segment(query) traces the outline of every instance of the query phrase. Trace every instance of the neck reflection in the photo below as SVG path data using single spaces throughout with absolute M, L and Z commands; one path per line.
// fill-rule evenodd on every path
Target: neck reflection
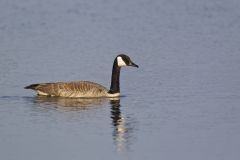
M 120 99 L 116 100 L 112 100 L 110 101 L 111 107 L 111 114 L 112 124 L 114 129 L 113 132 L 113 136 L 114 142 L 116 146 L 117 152 L 123 152 L 129 149 L 130 141 L 130 139 L 133 129 L 128 121 L 128 118 L 123 115 L 122 114 L 120 108 Z

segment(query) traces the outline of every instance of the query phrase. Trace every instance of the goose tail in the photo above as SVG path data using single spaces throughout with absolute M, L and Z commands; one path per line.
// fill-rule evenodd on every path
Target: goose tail
M 33 90 L 37 88 L 40 84 L 33 84 L 29 85 L 23 88 L 26 89 L 33 89 Z

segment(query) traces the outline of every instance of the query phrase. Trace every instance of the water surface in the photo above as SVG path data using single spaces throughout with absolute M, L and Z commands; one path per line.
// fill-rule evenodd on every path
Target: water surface
M 53 0 L 42 1 L 32 0 L 13 1 L 3 0 L 0 3 L 0 132 L 0 152 L 1 158 L 6 160 L 45 159 L 141 159 L 160 159 L 171 160 L 175 159 L 214 160 L 238 160 L 240 155 L 238 150 L 240 146 L 240 72 L 240 32 L 240 2 L 232 0 L 211 0 L 193 1 L 187 0 L 121 1 Z M 32 83 L 57 81 L 88 80 L 110 87 L 111 72 L 113 60 L 117 54 L 123 52 L 128 54 L 140 68 L 123 68 L 121 72 L 121 92 L 123 96 L 118 99 L 75 99 L 40 97 L 30 90 L 24 90 L 23 87 Z

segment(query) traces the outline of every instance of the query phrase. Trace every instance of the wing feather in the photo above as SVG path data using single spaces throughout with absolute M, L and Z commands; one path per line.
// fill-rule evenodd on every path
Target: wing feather
M 93 82 L 85 81 L 75 81 L 71 82 L 66 82 L 48 83 L 42 83 L 40 84 L 36 87 L 33 89 L 39 91 L 51 96 L 55 96 L 72 97 L 102 97 L 106 96 L 108 91 L 106 88 L 99 84 Z

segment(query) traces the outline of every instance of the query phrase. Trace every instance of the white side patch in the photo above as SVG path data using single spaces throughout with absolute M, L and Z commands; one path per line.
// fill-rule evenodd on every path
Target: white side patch
M 48 94 L 37 90 L 37 94 L 40 95 L 42 95 L 47 96 Z
M 119 67 L 126 66 L 127 66 L 125 62 L 123 61 L 122 57 L 117 57 L 117 62 Z

